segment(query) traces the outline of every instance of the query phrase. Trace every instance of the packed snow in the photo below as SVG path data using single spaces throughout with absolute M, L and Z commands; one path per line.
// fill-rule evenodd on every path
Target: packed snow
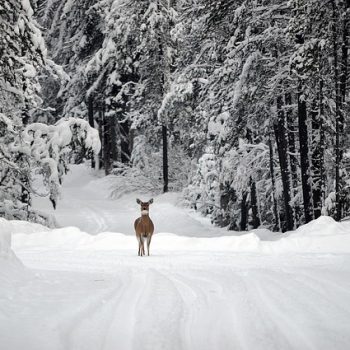
M 83 165 L 73 165 L 70 172 L 64 182 L 61 192 L 61 198 L 58 203 L 55 211 L 52 207 L 48 198 L 34 198 L 33 204 L 35 209 L 49 213 L 55 216 L 57 223 L 60 227 L 75 226 L 86 232 L 93 234 L 104 232 L 118 232 L 134 236 L 133 224 L 140 211 L 139 206 L 136 202 L 136 198 L 143 200 L 149 200 L 153 195 L 149 193 L 130 193 L 117 200 L 110 198 L 114 182 L 117 178 L 113 176 L 103 177 L 99 174 L 95 174 Z M 170 232 L 178 235 L 208 237 L 225 235 L 228 231 L 211 226 L 209 219 L 202 217 L 194 212 L 179 207 L 180 197 L 178 193 L 169 193 L 155 198 L 155 202 L 150 206 L 150 212 L 158 232 Z
M 113 202 L 107 195 L 111 180 L 96 177 L 81 166 L 75 166 L 65 182 L 56 220 L 62 228 L 49 229 L 40 225 L 18 221 L 0 220 L 0 330 L 1 348 L 8 350 L 51 350 L 204 349 L 318 349 L 346 349 L 350 347 L 350 222 L 337 223 L 328 217 L 322 217 L 292 232 L 277 235 L 262 229 L 243 234 L 212 228 L 209 223 L 179 205 L 177 194 L 157 195 L 150 211 L 157 231 L 152 240 L 150 257 L 137 257 L 137 239 L 131 235 L 133 220 L 141 213 L 135 199 L 143 194 L 131 194 Z M 35 203 L 44 211 L 44 199 Z

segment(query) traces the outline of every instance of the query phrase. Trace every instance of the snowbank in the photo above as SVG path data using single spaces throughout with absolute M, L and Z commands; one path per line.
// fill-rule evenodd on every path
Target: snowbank
M 0 257 L 7 257 L 11 256 L 12 252 L 11 251 L 11 235 L 12 227 L 11 223 L 4 219 L 0 218 Z
M 163 232 L 154 234 L 151 248 L 153 252 L 158 251 L 222 251 L 239 253 L 243 252 L 272 254 L 295 253 L 350 253 L 350 222 L 337 223 L 331 217 L 321 217 L 295 231 L 287 233 L 281 238 L 273 241 L 266 241 L 259 238 L 257 233 L 251 232 L 238 236 L 229 235 L 209 238 L 188 237 Z M 38 249 L 94 250 L 137 250 L 136 237 L 119 233 L 106 232 L 93 236 L 81 231 L 77 228 L 71 227 L 50 230 L 41 226 L 28 223 L 22 223 L 22 233 L 18 222 L 16 222 L 13 238 L 13 246 L 14 250 L 27 248 Z M 271 232 L 271 236 L 276 239 L 276 234 Z M 264 238 L 268 233 L 264 231 Z
M 28 234 L 40 232 L 46 232 L 50 231 L 50 229 L 42 225 L 34 223 L 29 223 L 25 221 L 17 220 L 12 220 L 6 225 L 11 228 L 11 230 L 13 234 L 21 233 Z
M 287 253 L 291 252 L 296 253 L 300 252 L 305 253 L 350 253 L 350 221 L 341 222 L 337 222 L 329 216 L 321 216 L 320 218 L 300 227 L 295 231 L 288 232 L 286 236 L 274 242 L 268 242 L 271 244 L 264 244 L 263 252 L 270 253 Z
M 11 248 L 11 235 L 14 227 L 11 222 L 4 219 L 0 217 L 0 289 L 4 287 L 11 278 L 13 276 L 23 269 L 23 265 L 17 257 Z M 32 224 L 25 223 L 25 226 L 29 226 Z

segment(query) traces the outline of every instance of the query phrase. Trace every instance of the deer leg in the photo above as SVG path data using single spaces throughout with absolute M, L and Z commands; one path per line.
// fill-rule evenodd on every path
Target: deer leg
M 144 238 L 142 234 L 141 239 L 141 256 L 144 256 L 145 255 L 144 242 Z
M 138 249 L 138 256 L 141 256 L 142 252 L 141 248 L 142 246 L 142 241 L 141 237 L 138 237 L 139 248 Z
M 152 236 L 150 235 L 148 235 L 147 238 L 147 243 L 148 257 L 149 255 L 150 249 L 150 245 Z

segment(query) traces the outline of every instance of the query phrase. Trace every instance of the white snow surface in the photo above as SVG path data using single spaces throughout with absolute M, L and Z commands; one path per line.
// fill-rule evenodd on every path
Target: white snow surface
M 199 349 L 204 350 L 249 349 L 350 349 L 350 222 L 335 223 L 330 217 L 322 217 L 292 232 L 276 235 L 264 229 L 242 234 L 212 228 L 199 217 L 176 205 L 175 193 L 157 197 L 149 212 L 155 223 L 156 232 L 151 245 L 151 257 L 137 257 L 137 239 L 130 235 L 133 221 L 140 213 L 135 199 L 142 195 L 134 194 L 113 202 L 99 194 L 107 192 L 107 179 L 94 179 L 80 167 L 75 167 L 64 185 L 73 192 L 76 207 L 64 208 L 67 202 L 62 203 L 58 221 L 64 226 L 64 213 L 68 214 L 67 221 L 72 220 L 69 210 L 80 216 L 76 223 L 83 225 L 84 205 L 91 205 L 91 212 L 101 204 L 100 211 L 90 217 L 86 227 L 97 231 L 91 234 L 73 226 L 51 229 L 25 222 L 0 220 L 0 328 L 1 350 L 56 350 Z M 104 217 L 104 226 L 114 227 L 116 232 L 97 232 L 98 226 L 92 226 L 92 220 L 111 205 L 114 210 L 125 210 L 116 214 L 112 226 L 112 219 Z M 86 191 L 90 194 L 96 191 L 96 199 L 87 198 Z M 135 201 L 135 209 L 131 201 L 132 197 Z
M 113 188 L 113 183 L 117 178 L 112 176 L 104 177 L 100 174 L 95 174 L 84 165 L 72 165 L 69 174 L 64 180 L 61 198 L 58 202 L 57 209 L 53 210 L 51 203 L 47 198 L 34 198 L 34 206 L 37 210 L 49 213 L 55 216 L 56 220 L 60 227 L 75 226 L 88 233 L 95 234 L 108 231 L 134 235 L 133 221 L 140 215 L 140 207 L 136 202 L 136 197 L 146 202 L 154 195 L 147 193 L 132 193 L 117 200 L 109 198 Z M 193 211 L 185 210 L 177 205 L 180 196 L 176 193 L 170 193 L 156 197 L 150 208 L 150 215 L 155 224 L 157 232 L 170 232 L 178 235 L 208 237 L 226 235 L 228 231 L 211 226 L 209 219 L 202 217 Z M 40 188 L 38 192 L 44 192 Z

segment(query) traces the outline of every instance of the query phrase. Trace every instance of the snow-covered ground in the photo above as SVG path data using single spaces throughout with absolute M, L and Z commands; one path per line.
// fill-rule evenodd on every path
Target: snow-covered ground
M 278 238 L 264 229 L 239 236 L 210 226 L 207 221 L 175 205 L 175 195 L 159 196 L 151 208 L 157 232 L 153 239 L 150 257 L 138 257 L 136 239 L 132 234 L 132 223 L 139 210 L 133 194 L 114 202 L 105 197 L 108 189 L 106 179 L 95 179 L 77 166 L 65 182 L 64 197 L 60 204 L 57 219 L 62 226 L 75 224 L 81 228 L 67 227 L 52 230 L 30 223 L 0 221 L 0 348 L 6 350 L 54 350 L 199 349 L 203 350 L 260 349 L 350 349 L 350 222 L 337 223 L 326 216 Z M 44 210 L 44 201 L 36 203 Z
M 53 214 L 60 227 L 75 226 L 86 232 L 93 234 L 104 232 L 118 232 L 134 236 L 133 224 L 140 211 L 139 206 L 136 202 L 137 197 L 145 201 L 150 199 L 151 195 L 142 193 L 126 195 L 116 201 L 108 197 L 113 189 L 114 176 L 97 178 L 85 165 L 72 165 L 71 170 L 64 181 L 61 198 L 55 211 L 47 198 L 34 198 L 34 207 L 38 210 Z M 184 210 L 176 205 L 179 199 L 179 194 L 170 193 L 155 198 L 155 203 L 150 207 L 152 219 L 158 232 L 170 232 L 180 235 L 206 237 L 222 235 L 228 233 L 221 229 L 211 226 L 210 221 L 193 212 Z

